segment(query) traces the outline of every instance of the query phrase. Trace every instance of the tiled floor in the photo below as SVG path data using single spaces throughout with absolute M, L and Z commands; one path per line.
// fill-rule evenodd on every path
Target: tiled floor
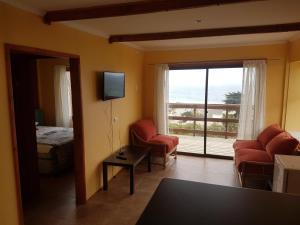
M 46 194 L 41 195 L 40 201 L 35 204 L 31 204 L 25 212 L 25 225 L 92 225 L 134 225 L 144 209 L 162 178 L 166 177 L 231 186 L 239 186 L 232 160 L 225 160 L 184 156 L 179 155 L 176 161 L 171 159 L 167 168 L 165 169 L 157 165 L 153 165 L 151 173 L 147 173 L 146 164 L 142 164 L 137 168 L 136 175 L 136 191 L 134 195 L 129 195 L 129 178 L 128 171 L 122 170 L 109 184 L 109 189 L 107 192 L 99 191 L 88 200 L 87 204 L 77 207 L 75 205 L 74 187 L 72 181 L 72 176 L 69 175 L 56 178 L 52 178 L 52 181 L 44 179 L 42 188 Z
M 206 150 L 207 154 L 226 156 L 231 156 L 231 158 L 234 154 L 233 148 L 232 146 L 235 139 L 229 138 L 227 139 L 223 138 L 211 137 L 207 137 L 207 145 Z M 204 154 L 204 138 L 202 137 L 197 136 L 177 135 L 179 139 L 178 151 L 182 152 L 195 153 Z

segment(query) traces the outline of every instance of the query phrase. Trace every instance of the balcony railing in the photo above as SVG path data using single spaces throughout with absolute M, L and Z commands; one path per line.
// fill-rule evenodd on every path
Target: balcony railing
M 175 124 L 170 121 L 181 121 L 181 125 L 188 121 L 192 121 L 192 128 L 187 128 L 183 126 L 179 128 L 174 128 L 169 125 L 169 132 L 175 134 L 191 134 L 194 136 L 204 136 L 204 129 L 197 129 L 197 122 L 205 121 L 204 114 L 205 104 L 196 104 L 174 103 L 168 103 L 169 113 L 168 117 L 169 121 L 169 124 Z M 211 117 L 208 115 L 207 122 L 212 122 L 219 125 L 219 129 L 215 129 L 208 126 L 207 133 L 208 136 L 212 136 L 223 137 L 227 139 L 229 137 L 237 137 L 237 129 L 239 118 L 240 104 L 207 104 L 208 113 L 211 109 L 219 112 L 217 118 Z M 199 110 L 203 112 L 201 116 Z M 178 113 L 178 110 L 181 110 L 181 113 Z M 220 126 L 222 128 L 220 131 Z

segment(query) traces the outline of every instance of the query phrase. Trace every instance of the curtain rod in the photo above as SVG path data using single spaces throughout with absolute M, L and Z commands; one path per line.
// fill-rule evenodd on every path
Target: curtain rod
M 243 59 L 234 59 L 224 60 L 206 61 L 196 61 L 178 62 L 168 62 L 154 63 L 150 63 L 146 65 L 153 65 L 166 64 L 177 65 L 198 64 L 207 64 L 211 63 L 213 64 L 220 63 L 224 63 L 229 62 L 227 63 L 234 62 L 240 62 L 248 60 L 258 60 L 275 61 L 279 61 L 284 59 L 278 58 L 245 58 Z

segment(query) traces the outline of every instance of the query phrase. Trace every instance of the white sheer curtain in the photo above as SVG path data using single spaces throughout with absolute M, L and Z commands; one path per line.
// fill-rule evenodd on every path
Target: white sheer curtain
M 255 139 L 263 127 L 264 126 L 265 112 L 266 78 L 266 60 L 249 60 L 243 62 L 243 83 L 241 99 L 240 115 L 239 122 L 238 135 L 238 139 Z
M 155 100 L 154 121 L 156 125 L 158 133 L 163 134 L 167 134 L 168 132 L 168 119 L 167 121 L 168 107 L 167 105 L 168 101 L 168 89 L 169 81 L 168 83 L 169 75 L 169 69 L 168 65 L 164 64 L 162 64 L 156 66 L 156 71 Z
M 63 127 L 71 127 L 72 125 L 72 110 L 71 89 L 70 72 L 68 72 L 66 66 L 64 65 L 58 65 L 54 67 L 54 84 L 55 98 L 56 120 L 56 126 Z

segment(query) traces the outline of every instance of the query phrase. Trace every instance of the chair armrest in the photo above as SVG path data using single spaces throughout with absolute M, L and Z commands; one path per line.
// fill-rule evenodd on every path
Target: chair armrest
M 166 151 L 167 144 L 161 143 L 149 142 L 144 140 L 140 137 L 133 131 L 131 131 L 132 139 L 133 140 L 132 143 L 133 145 L 143 147 L 147 146 L 150 147 L 161 147 L 165 149 Z M 137 141 L 138 139 L 139 144 L 138 144 L 134 141 L 136 137 Z

